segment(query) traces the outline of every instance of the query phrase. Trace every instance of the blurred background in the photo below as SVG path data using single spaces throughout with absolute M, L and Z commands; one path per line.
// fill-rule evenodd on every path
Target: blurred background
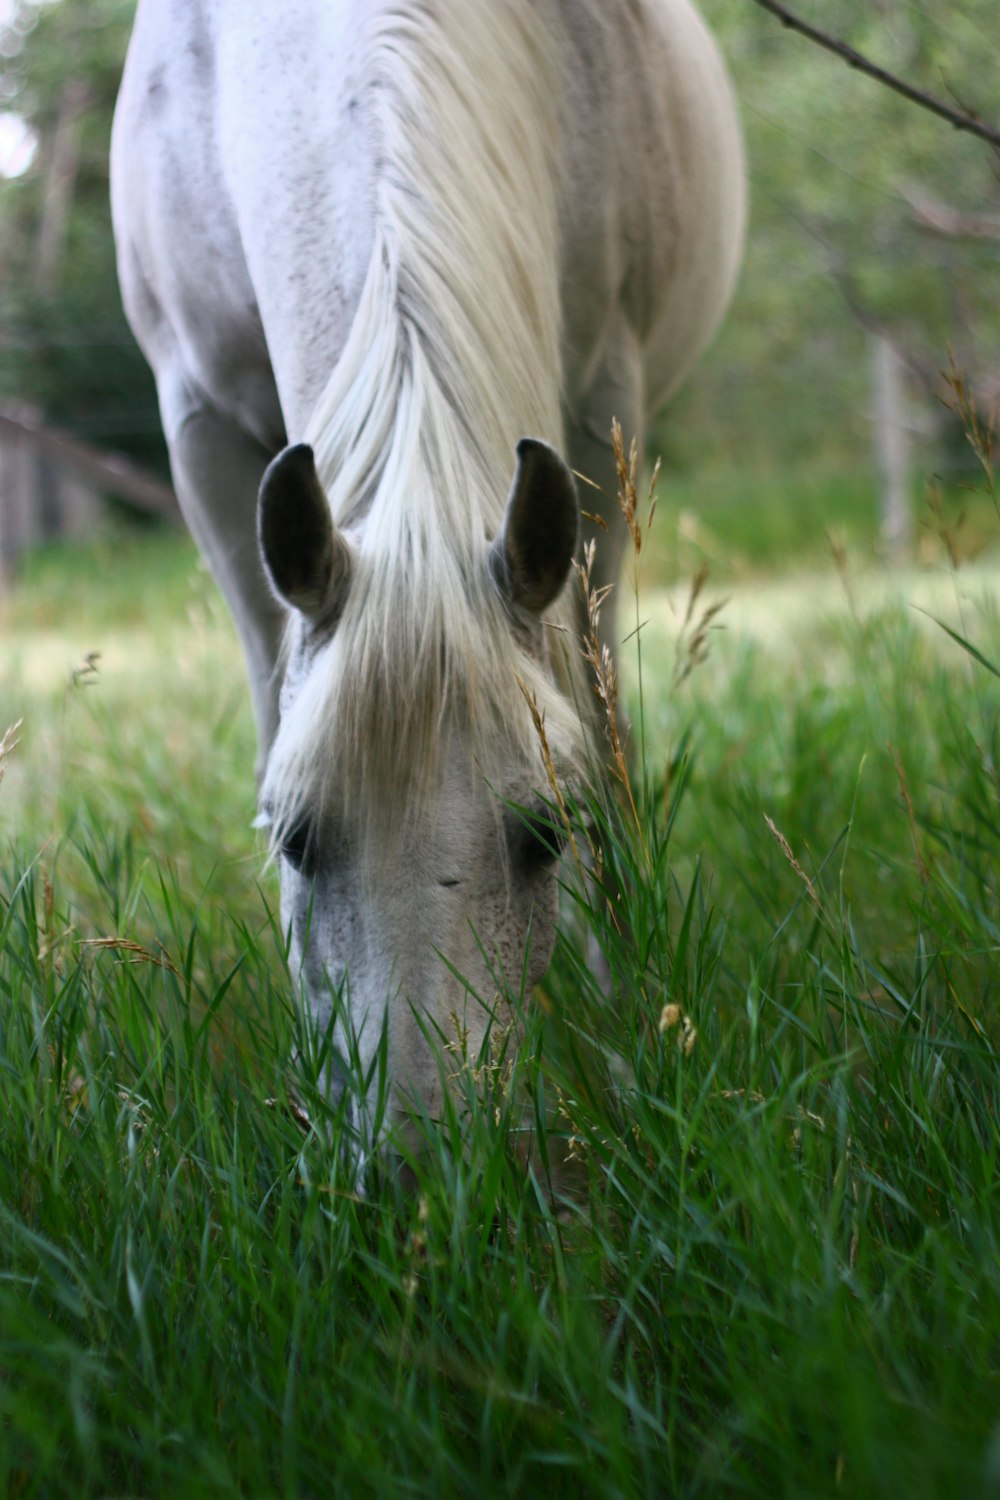
M 959 133 L 789 31 L 749 0 L 702 0 L 733 72 L 742 107 L 751 172 L 752 208 L 745 269 L 734 307 L 711 353 L 648 439 L 664 462 L 663 508 L 652 565 L 665 583 L 707 564 L 720 580 L 813 564 L 846 547 L 873 561 L 932 562 L 951 546 L 970 557 L 986 544 L 991 507 L 971 490 L 977 466 L 943 372 L 951 359 L 965 390 L 986 416 L 1000 393 L 1000 161 L 987 144 Z M 133 0 L 0 0 L 0 554 L 8 582 L 24 568 L 27 553 L 59 536 L 162 525 L 173 509 L 152 381 L 119 310 L 108 209 L 108 141 L 115 94 L 134 8 Z M 800 0 L 799 11 L 913 84 L 996 123 L 1000 120 L 995 0 Z

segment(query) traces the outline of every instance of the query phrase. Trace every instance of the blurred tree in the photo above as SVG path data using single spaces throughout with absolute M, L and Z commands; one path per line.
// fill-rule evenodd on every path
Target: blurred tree
M 913 415 L 917 425 L 941 425 L 940 376 L 949 345 L 984 407 L 1000 398 L 1000 260 L 996 242 L 981 231 L 995 220 L 1000 192 L 997 156 L 983 141 L 961 134 L 787 29 L 748 0 L 701 0 L 737 79 L 751 163 L 752 213 L 744 284 L 709 374 L 689 400 L 697 429 L 712 402 L 717 421 L 732 422 L 777 453 L 870 447 L 870 336 L 885 338 L 898 350 L 918 401 Z M 924 0 L 803 0 L 791 8 L 909 81 L 995 123 L 1000 120 L 1000 89 L 995 65 L 997 0 L 962 0 L 945 8 Z M 962 435 L 945 422 L 942 436 L 964 450 Z
M 0 34 L 0 106 L 25 120 L 39 143 L 29 170 L 2 183 L 0 191 L 0 276 L 3 288 L 0 316 L 0 399 L 26 401 L 41 408 L 50 420 L 165 469 L 165 460 L 152 379 L 125 323 L 118 293 L 108 205 L 108 153 L 112 112 L 134 8 L 134 0 L 12 0 Z

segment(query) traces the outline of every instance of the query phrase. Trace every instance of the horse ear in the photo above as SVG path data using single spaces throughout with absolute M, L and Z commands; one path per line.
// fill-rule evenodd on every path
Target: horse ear
M 525 438 L 517 444 L 517 465 L 502 527 L 490 551 L 490 568 L 499 587 L 511 603 L 537 615 L 555 600 L 564 584 L 575 553 L 579 527 L 579 508 L 573 476 L 564 462 L 550 446 L 538 440 Z
M 347 542 L 334 527 L 325 493 L 319 479 L 311 446 L 300 444 L 286 448 L 268 466 L 261 483 L 258 505 L 258 538 L 261 555 L 271 584 L 279 598 L 314 622 L 328 621 L 341 613 L 350 581 L 351 555 Z

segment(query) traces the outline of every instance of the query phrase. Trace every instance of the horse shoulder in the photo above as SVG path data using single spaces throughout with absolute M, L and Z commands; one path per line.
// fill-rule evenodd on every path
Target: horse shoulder
M 729 299 L 742 251 L 745 213 L 745 174 L 741 135 L 731 83 L 713 38 L 691 0 L 558 0 L 568 58 L 566 168 L 562 207 L 566 263 L 563 273 L 567 343 L 575 367 L 567 372 L 569 388 L 585 389 L 593 373 L 603 370 L 609 357 L 608 341 L 626 336 L 643 351 L 648 404 L 655 406 L 677 384 L 710 337 Z

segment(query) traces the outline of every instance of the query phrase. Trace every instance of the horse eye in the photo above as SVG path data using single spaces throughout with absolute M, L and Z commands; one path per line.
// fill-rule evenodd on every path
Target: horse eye
M 281 855 L 293 869 L 302 874 L 310 874 L 315 862 L 315 850 L 312 835 L 312 827 L 308 816 L 303 815 L 289 824 L 283 833 L 279 847 Z
M 558 811 L 540 803 L 532 807 L 512 811 L 508 838 L 512 861 L 523 869 L 540 871 L 551 865 L 561 856 L 567 840 L 566 830 Z

